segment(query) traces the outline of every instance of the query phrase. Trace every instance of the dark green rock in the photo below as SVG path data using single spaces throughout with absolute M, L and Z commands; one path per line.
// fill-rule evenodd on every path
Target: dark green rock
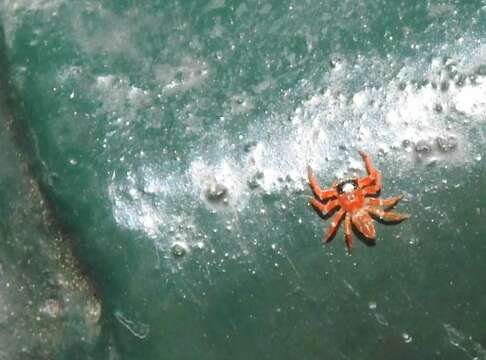
M 481 2 L 372 1 L 357 2 L 301 1 L 212 1 L 204 3 L 193 1 L 154 2 L 111 1 L 68 4 L 60 1 L 2 3 L 11 107 L 22 147 L 31 158 L 35 176 L 59 223 L 76 238 L 75 252 L 101 294 L 106 335 L 99 340 L 105 357 L 125 359 L 262 359 L 331 358 L 387 359 L 485 357 L 485 291 L 481 274 L 485 272 L 484 181 L 484 62 L 480 40 L 485 32 Z M 414 217 L 396 227 L 377 224 L 378 242 L 373 248 L 356 239 L 354 256 L 346 256 L 341 232 L 324 250 L 319 243 L 327 225 L 307 205 L 306 165 L 313 165 L 323 186 L 363 168 L 355 149 L 368 150 L 384 177 L 383 197 L 404 193 L 409 201 L 398 206 Z M 454 146 L 445 146 L 443 139 L 454 139 Z

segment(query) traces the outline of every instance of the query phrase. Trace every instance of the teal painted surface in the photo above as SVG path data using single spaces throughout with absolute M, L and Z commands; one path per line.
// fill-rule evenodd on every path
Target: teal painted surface
M 38 181 L 58 220 L 76 239 L 75 252 L 100 292 L 106 336 L 99 337 L 100 358 L 129 359 L 244 359 L 256 357 L 270 359 L 426 358 L 451 359 L 486 358 L 484 263 L 486 226 L 484 146 L 486 81 L 484 77 L 484 6 L 483 2 L 285 1 L 219 1 L 175 1 L 162 6 L 157 2 L 91 2 L 69 6 L 61 1 L 3 3 L 1 9 L 9 69 L 12 106 Z M 322 249 L 320 242 L 327 226 L 307 205 L 306 165 L 311 163 L 323 185 L 363 170 L 356 149 L 369 151 L 384 177 L 383 197 L 404 193 L 407 200 L 399 207 L 414 217 L 398 226 L 377 225 L 377 246 L 369 247 L 357 240 L 353 257 L 346 256 L 341 231 L 333 242 Z

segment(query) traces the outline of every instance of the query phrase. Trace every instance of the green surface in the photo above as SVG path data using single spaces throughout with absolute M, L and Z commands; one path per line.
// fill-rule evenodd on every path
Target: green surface
M 4 34 L 4 80 L 16 141 L 15 147 L 22 151 L 56 221 L 74 240 L 63 245 L 73 248 L 87 281 L 95 285 L 100 298 L 103 331 L 81 349 L 98 359 L 390 359 L 486 359 L 486 291 L 484 280 L 486 247 L 485 164 L 486 65 L 484 61 L 485 5 L 482 1 L 245 1 L 143 1 L 92 1 L 70 4 L 58 0 L 1 2 L 0 11 Z M 398 226 L 377 225 L 377 246 L 369 247 L 357 240 L 352 258 L 346 255 L 341 231 L 333 242 L 322 249 L 320 242 L 327 226 L 307 205 L 306 165 L 311 163 L 323 185 L 363 170 L 356 149 L 368 151 L 384 177 L 383 197 L 404 193 L 407 200 L 397 208 L 414 216 Z M 59 345 L 58 358 L 68 358 L 70 352 Z

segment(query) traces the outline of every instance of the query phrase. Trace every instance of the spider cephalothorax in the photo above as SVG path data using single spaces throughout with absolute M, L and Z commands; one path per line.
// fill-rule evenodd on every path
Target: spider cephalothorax
M 343 218 L 345 223 L 344 232 L 349 254 L 352 248 L 352 224 L 362 234 L 367 238 L 371 240 L 375 239 L 376 234 L 372 216 L 386 221 L 397 222 L 407 219 L 410 215 L 396 213 L 388 210 L 393 207 L 402 199 L 402 195 L 386 199 L 378 199 L 381 188 L 381 175 L 372 165 L 370 157 L 360 150 L 360 154 L 364 160 L 368 176 L 344 181 L 338 184 L 334 183 L 331 188 L 323 190 L 319 186 L 311 168 L 308 168 L 308 180 L 315 197 L 308 199 L 315 209 L 325 215 L 330 214 L 337 209 L 338 210 L 330 225 L 323 242 L 328 242 L 333 238 Z

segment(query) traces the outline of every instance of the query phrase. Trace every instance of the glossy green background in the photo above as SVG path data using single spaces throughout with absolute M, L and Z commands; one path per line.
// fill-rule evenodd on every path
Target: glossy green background
M 4 36 L 5 106 L 12 115 L 12 136 L 37 184 L 56 223 L 74 240 L 64 246 L 73 250 L 84 276 L 92 285 L 101 304 L 100 334 L 85 346 L 79 358 L 110 359 L 351 359 L 425 358 L 450 359 L 486 358 L 484 259 L 486 252 L 484 153 L 486 79 L 484 69 L 485 4 L 480 1 L 221 1 L 92 1 L 70 4 L 57 0 L 3 2 L 0 9 Z M 341 232 L 326 248 L 319 244 L 327 226 L 307 205 L 306 165 L 311 163 L 323 185 L 363 170 L 356 149 L 368 151 L 384 177 L 383 197 L 404 193 L 407 200 L 397 208 L 414 216 L 398 226 L 377 225 L 377 246 L 371 247 L 356 239 L 353 257 L 346 256 Z M 51 345 L 58 359 L 72 358 L 73 350 Z

